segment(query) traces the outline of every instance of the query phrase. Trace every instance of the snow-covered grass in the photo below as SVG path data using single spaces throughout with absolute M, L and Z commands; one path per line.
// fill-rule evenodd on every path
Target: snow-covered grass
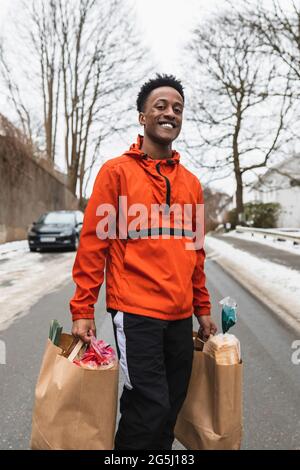
M 242 239 L 248 241 L 253 241 L 265 245 L 269 246 L 273 248 L 283 250 L 300 256 L 300 244 L 296 245 L 295 246 L 291 240 L 279 241 L 274 238 L 268 235 L 266 239 L 262 233 L 255 233 L 253 237 L 250 232 L 245 232 L 241 233 L 236 231 L 231 231 L 224 234 L 224 237 L 228 236 L 237 238 Z M 292 232 L 288 231 L 286 235 L 291 235 L 295 234 L 295 235 L 299 236 L 300 232 Z
M 50 292 L 62 286 L 73 279 L 71 273 L 75 255 L 75 252 L 54 252 L 48 253 L 30 252 L 27 240 L 22 241 L 7 243 L 0 245 L 0 331 L 7 328 L 14 320 L 17 316 L 19 317 L 25 315 L 34 304 L 41 298 Z
M 208 249 L 212 250 L 216 257 L 231 263 L 234 270 L 241 273 L 241 276 L 245 274 L 254 282 L 256 283 L 260 290 L 265 292 L 269 299 L 273 299 L 278 305 L 285 306 L 292 312 L 295 317 L 300 319 L 300 272 L 265 259 L 256 257 L 244 251 L 234 248 L 225 242 L 210 236 L 206 236 L 206 240 L 205 244 Z

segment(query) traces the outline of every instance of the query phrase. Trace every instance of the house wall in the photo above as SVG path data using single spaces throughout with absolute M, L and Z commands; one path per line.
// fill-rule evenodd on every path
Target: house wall
M 281 209 L 277 224 L 278 227 L 295 228 L 300 228 L 300 209 L 299 205 L 300 197 L 300 187 L 293 187 L 295 188 L 287 189 L 277 190 L 275 194 L 274 202 L 278 202 L 281 206 Z
M 270 203 L 275 202 L 280 204 L 281 208 L 277 223 L 277 227 L 294 228 L 300 228 L 300 208 L 299 204 L 300 198 L 300 186 L 291 186 L 290 179 L 277 173 L 271 173 L 265 177 L 263 181 L 264 184 L 260 185 L 259 189 L 254 190 L 252 194 L 254 200 L 263 202 L 264 203 Z M 295 173 L 291 173 L 292 168 L 288 168 L 290 174 L 296 175 Z

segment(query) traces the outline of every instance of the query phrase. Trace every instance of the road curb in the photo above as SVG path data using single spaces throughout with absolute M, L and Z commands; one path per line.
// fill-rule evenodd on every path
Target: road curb
M 225 271 L 247 290 L 247 291 L 263 304 L 276 315 L 276 317 L 298 336 L 300 339 L 300 319 L 297 319 L 291 310 L 279 303 L 274 302 L 274 299 L 271 299 L 267 290 L 257 285 L 252 276 L 247 276 L 239 264 L 232 261 L 230 261 L 214 249 L 207 247 L 206 250 L 208 258 L 214 261 Z

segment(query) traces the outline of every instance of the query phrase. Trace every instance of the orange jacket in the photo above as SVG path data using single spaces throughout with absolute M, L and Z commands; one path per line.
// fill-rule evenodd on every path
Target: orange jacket
M 100 239 L 99 233 L 105 229 L 98 223 L 108 214 L 97 215 L 97 208 L 102 204 L 111 204 L 119 215 L 119 196 L 127 196 L 127 204 L 128 208 L 135 204 L 142 204 L 151 211 L 151 204 L 190 204 L 203 203 L 202 188 L 197 178 L 179 163 L 180 156 L 175 150 L 170 160 L 153 160 L 141 151 L 142 137 L 139 135 L 137 144 L 133 144 L 127 152 L 121 156 L 107 161 L 101 168 L 96 178 L 92 194 L 86 208 L 79 246 L 73 268 L 73 278 L 76 285 L 76 291 L 70 302 L 70 308 L 74 320 L 82 318 L 94 319 L 94 305 L 97 300 L 100 288 L 104 280 L 104 269 L 106 273 L 106 296 L 107 310 L 112 309 L 167 320 L 174 320 L 187 318 L 193 314 L 197 316 L 210 314 L 210 300 L 205 284 L 204 264 L 205 254 L 204 249 L 187 250 L 185 243 L 192 240 L 185 237 L 176 237 L 172 231 L 176 227 L 172 211 L 170 215 L 171 233 L 168 240 L 161 233 L 161 227 L 155 226 L 157 237 L 147 237 L 147 230 L 143 230 L 139 236 L 124 239 L 118 235 L 119 221 L 117 217 L 115 238 Z M 134 210 L 134 215 L 129 211 L 125 228 L 130 230 L 130 223 L 140 214 Z M 156 224 L 163 226 L 162 214 Z M 146 221 L 151 228 L 150 218 Z M 140 228 L 144 227 L 141 222 Z

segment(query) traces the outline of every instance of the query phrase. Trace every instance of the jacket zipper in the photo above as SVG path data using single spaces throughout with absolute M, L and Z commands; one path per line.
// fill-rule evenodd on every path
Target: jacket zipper
M 166 207 L 166 212 L 167 214 L 170 207 L 171 188 L 171 187 L 169 179 L 160 172 L 160 163 L 161 162 L 157 163 L 156 168 L 157 172 L 165 179 L 166 185 L 166 203 L 168 207 Z

